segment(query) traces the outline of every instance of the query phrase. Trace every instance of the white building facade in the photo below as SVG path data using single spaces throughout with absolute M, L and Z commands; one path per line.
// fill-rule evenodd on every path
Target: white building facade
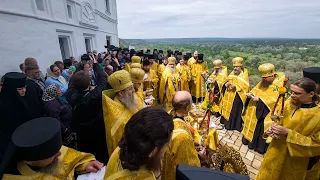
M 117 11 L 116 0 L 0 0 L 0 63 L 0 76 L 11 71 L 19 71 L 19 64 L 23 63 L 25 58 L 29 57 L 33 57 L 37 59 L 41 70 L 43 71 L 56 61 L 65 59 L 74 56 L 76 60 L 80 60 L 80 56 L 86 52 L 96 50 L 99 52 L 105 51 L 105 45 L 119 46 L 117 20 Z

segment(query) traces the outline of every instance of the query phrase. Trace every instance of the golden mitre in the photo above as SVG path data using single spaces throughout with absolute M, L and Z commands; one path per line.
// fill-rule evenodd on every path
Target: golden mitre
M 141 61 L 141 58 L 138 56 L 132 56 L 131 61 L 133 63 L 139 63 L 140 65 Z
M 176 63 L 176 58 L 174 57 L 169 57 L 168 59 L 168 63 Z
M 223 67 L 222 66 L 222 60 L 218 59 L 213 61 L 213 65 L 215 69 Z
M 130 74 L 131 80 L 133 83 L 142 83 L 144 78 L 145 72 L 145 71 L 139 68 L 133 68 L 130 70 Z
M 233 66 L 236 67 L 243 66 L 243 58 L 241 57 L 236 57 L 232 59 Z
M 269 77 L 275 75 L 275 66 L 273 64 L 269 63 L 267 63 L 260 65 L 258 68 L 258 69 L 261 75 L 261 77 Z
M 141 70 L 142 66 L 140 63 L 132 63 L 130 66 L 130 68 L 140 68 Z
M 110 75 L 108 79 L 108 82 L 112 87 L 114 91 L 114 92 L 118 92 L 127 88 L 133 85 L 132 81 L 131 81 L 129 72 L 128 72 L 125 70 L 119 70 L 121 71 L 117 71 Z

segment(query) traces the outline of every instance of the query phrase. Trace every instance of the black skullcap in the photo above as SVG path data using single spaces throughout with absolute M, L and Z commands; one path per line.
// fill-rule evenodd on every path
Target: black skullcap
M 148 55 L 150 54 L 147 53 L 143 54 L 144 59 L 145 58 L 148 58 L 150 56 Z
M 202 54 L 198 54 L 198 60 L 203 60 L 204 55 Z
M 148 54 L 148 59 L 156 59 L 156 56 L 154 54 L 150 54 L 149 56 Z
M 151 50 L 149 49 L 147 49 L 146 52 L 147 53 L 151 52 Z
M 177 55 L 182 55 L 182 52 L 178 52 Z
M 164 52 L 163 51 L 163 50 L 159 50 L 159 54 Z
M 34 161 L 42 160 L 47 159 L 53 156 L 58 153 L 61 148 L 62 144 L 61 130 L 59 121 L 53 118 L 47 117 L 43 117 L 41 118 L 33 119 L 19 126 L 12 134 L 11 143 L 8 147 L 3 157 L 0 168 L 0 178 L 1 178 L 5 170 L 15 156 L 19 157 L 19 160 Z
M 53 156 L 60 150 L 62 145 L 61 130 L 59 121 L 53 118 L 47 117 L 40 118 L 34 119 L 23 124 L 17 128 L 14 132 L 12 136 L 12 140 L 13 144 L 19 148 L 19 151 L 22 156 L 23 160 L 32 161 L 42 160 L 49 158 Z
M 27 76 L 25 74 L 18 72 L 9 72 L 4 75 L 3 85 L 2 88 L 2 92 L 14 91 L 15 93 L 17 88 L 21 88 L 26 86 L 26 80 Z
M 90 61 L 90 58 L 88 54 L 83 54 L 81 57 L 81 61 Z
M 144 55 L 143 52 L 139 51 L 139 53 L 138 51 L 136 55 L 141 57 L 142 56 Z
M 147 66 L 150 65 L 150 61 L 148 60 L 144 60 L 143 62 L 143 66 Z
M 320 83 L 320 67 L 307 67 L 309 68 L 305 68 L 303 71 L 303 74 L 305 78 L 307 78 L 311 79 L 317 83 Z
M 182 164 L 180 164 L 177 166 L 176 175 L 176 179 L 179 180 L 198 180 L 200 176 L 201 178 L 199 179 L 204 180 L 210 180 L 214 179 L 223 180 L 250 180 L 250 178 L 249 176 L 232 173 L 224 172 L 222 171 L 205 168 L 199 167 L 195 167 Z
M 186 55 L 184 55 L 183 58 L 186 62 L 187 61 L 189 60 L 189 57 Z

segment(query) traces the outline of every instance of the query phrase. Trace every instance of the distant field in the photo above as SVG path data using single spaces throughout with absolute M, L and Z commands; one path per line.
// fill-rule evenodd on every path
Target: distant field
M 286 72 L 286 74 L 290 79 L 290 83 L 302 77 L 302 71 L 304 67 L 316 66 L 320 67 L 320 39 L 300 39 L 264 38 L 244 38 L 240 39 L 236 38 L 184 38 L 182 39 L 123 39 L 129 45 L 135 46 L 136 49 L 151 49 L 149 50 L 157 49 L 161 49 L 166 52 L 169 49 L 173 50 L 178 50 L 182 52 L 194 52 L 196 49 L 199 53 L 203 53 L 208 64 L 212 72 L 212 65 L 211 61 L 215 59 L 222 59 L 225 65 L 228 66 L 229 72 L 231 72 L 232 64 L 232 58 L 239 56 L 243 57 L 245 66 L 249 71 L 251 86 L 255 85 L 260 79 L 259 73 L 257 69 L 260 64 L 267 63 L 272 63 L 276 66 L 276 70 Z

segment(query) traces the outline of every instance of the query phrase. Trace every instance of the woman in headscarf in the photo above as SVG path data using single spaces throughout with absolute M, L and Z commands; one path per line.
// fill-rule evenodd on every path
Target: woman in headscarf
M 0 98 L 0 163 L 1 165 L 1 160 L 4 153 L 8 146 L 11 141 L 12 134 L 17 127 L 26 122 L 32 119 L 32 115 L 30 113 L 27 108 L 28 107 L 26 101 L 25 97 L 26 91 L 26 75 L 22 73 L 15 72 L 11 72 L 4 75 L 3 84 L 1 89 Z
M 49 85 L 45 90 L 42 99 L 44 102 L 44 106 L 47 116 L 52 117 L 60 121 L 61 129 L 63 140 L 63 144 L 70 147 L 70 146 L 72 142 L 70 141 L 74 139 L 71 132 L 70 131 L 70 127 L 72 120 L 72 109 L 71 107 L 65 99 L 61 98 L 62 94 L 61 89 L 59 86 L 55 85 Z
M 59 68 L 59 67 L 54 64 L 50 66 L 51 67 L 47 69 L 47 78 L 45 83 L 46 87 L 46 88 L 51 85 L 57 85 L 61 88 L 62 94 L 62 98 L 65 99 L 65 97 L 64 97 L 68 89 L 68 83 L 62 75 L 61 77 L 61 72 Z

